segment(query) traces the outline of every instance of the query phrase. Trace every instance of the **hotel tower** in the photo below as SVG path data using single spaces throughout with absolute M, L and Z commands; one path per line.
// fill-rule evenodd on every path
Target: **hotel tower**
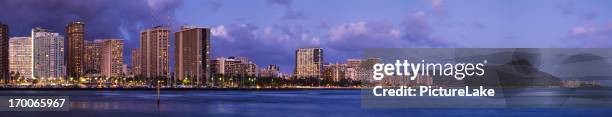
M 161 77 L 170 78 L 169 63 L 169 44 L 170 28 L 168 27 L 157 26 L 152 28 L 141 31 L 140 36 L 140 58 L 141 74 L 145 77 L 150 78 Z
M 190 27 L 182 27 L 181 31 L 175 32 L 175 72 L 175 76 L 176 80 L 188 79 L 195 82 L 198 86 L 202 83 L 210 83 L 210 65 L 209 61 L 210 45 L 210 37 L 211 33 L 210 29 L 206 28 Z

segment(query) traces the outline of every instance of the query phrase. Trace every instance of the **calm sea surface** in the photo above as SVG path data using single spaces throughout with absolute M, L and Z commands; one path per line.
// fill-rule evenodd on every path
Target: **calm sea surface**
M 363 108 L 361 104 L 361 90 L 297 90 L 295 91 L 162 91 L 160 106 L 156 102 L 156 93 L 152 91 L 0 91 L 1 96 L 23 96 L 27 95 L 56 96 L 70 96 L 71 110 L 62 112 L 0 112 L 0 117 L 32 117 L 36 116 L 51 117 L 121 117 L 192 116 L 202 117 L 209 116 L 259 116 L 263 117 L 272 116 L 311 116 L 315 117 L 326 116 L 346 117 L 351 116 L 375 116 L 379 117 L 392 116 L 558 116 L 585 116 L 589 117 L 612 116 L 612 109 L 608 108 L 565 108 L 561 109 L 549 108 L 507 109 L 503 108 L 491 109 L 425 109 L 403 108 Z

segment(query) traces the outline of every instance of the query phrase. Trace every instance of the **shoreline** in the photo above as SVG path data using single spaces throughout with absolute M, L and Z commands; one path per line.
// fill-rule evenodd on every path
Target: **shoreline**
M 361 90 L 361 88 L 162 88 L 159 90 L 174 91 L 289 91 L 310 90 Z M 154 91 L 157 89 L 155 88 L 0 88 L 0 91 Z
M 166 91 L 289 91 L 312 90 L 355 90 L 370 89 L 367 87 L 363 87 L 359 88 L 355 87 L 340 87 L 336 88 L 324 87 L 314 87 L 312 88 L 162 88 L 159 90 Z M 153 91 L 158 90 L 155 88 L 0 88 L 0 91 Z M 585 87 L 581 88 L 552 88 L 555 89 L 562 89 L 583 90 L 608 90 L 612 89 L 612 87 Z M 542 87 L 529 87 L 532 88 L 544 88 Z M 527 86 L 523 88 L 528 88 Z

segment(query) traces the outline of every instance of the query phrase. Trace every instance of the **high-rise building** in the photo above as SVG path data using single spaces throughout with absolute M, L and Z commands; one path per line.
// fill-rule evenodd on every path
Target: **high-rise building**
M 355 81 L 359 80 L 358 77 L 361 73 L 358 71 L 363 71 L 363 69 L 366 69 L 362 67 L 363 59 L 347 59 L 346 64 L 347 64 L 345 74 L 344 76 L 347 78 L 351 78 L 350 79 Z
M 110 77 L 118 77 L 124 75 L 123 72 L 123 40 L 119 39 L 107 39 L 103 40 L 95 40 L 102 44 L 101 55 L 101 72 L 103 76 Z
M 182 27 L 181 31 L 175 33 L 175 71 L 174 73 L 176 80 L 188 79 L 192 81 L 199 85 L 202 83 L 211 83 L 210 75 L 211 75 L 209 59 L 210 49 L 210 29 L 206 28 L 188 27 Z
M 362 63 L 364 60 L 360 59 L 348 59 L 347 58 L 346 63 L 348 66 L 346 67 L 360 67 Z
M 259 75 L 259 77 L 272 77 L 276 78 L 280 77 L 281 73 L 280 75 L 280 69 L 278 65 L 272 64 L 271 64 L 260 70 Z
M 84 60 L 83 53 L 84 49 L 85 51 L 84 44 L 84 40 L 85 24 L 79 21 L 75 21 L 70 23 L 66 26 L 67 46 L 66 51 L 67 49 L 67 57 L 66 61 L 67 65 L 67 76 L 77 78 L 83 76 L 83 58 Z
M 153 28 L 152 28 L 141 31 L 140 36 L 140 55 L 141 59 L 140 63 L 141 67 L 141 74 L 145 77 L 150 78 L 161 77 L 170 78 L 169 63 L 169 43 L 170 29 L 167 27 L 158 26 Z
M 123 67 L 123 40 L 119 39 L 97 39 L 93 41 L 85 41 L 85 45 L 84 62 L 85 76 L 92 77 L 102 76 L 109 77 L 117 77 L 123 75 L 122 71 Z
M 225 58 L 221 57 L 214 60 L 211 60 L 211 73 L 215 75 L 211 82 L 213 82 L 210 84 L 217 85 L 232 82 L 232 84 L 236 83 L 240 84 L 246 82 L 247 77 L 250 80 L 256 80 L 251 78 L 255 78 L 257 74 L 257 65 L 253 62 L 248 60 L 248 58 L 244 57 L 231 57 Z M 225 78 L 230 78 L 230 80 L 224 80 L 220 77 L 218 76 L 222 76 Z
M 85 47 L 85 51 L 83 54 L 84 59 L 83 62 L 84 75 L 88 77 L 94 77 L 101 76 L 101 61 L 102 55 L 101 50 L 103 46 L 102 43 L 91 41 L 87 41 L 86 39 L 84 49 Z
M 257 74 L 257 65 L 251 61 L 247 60 L 249 59 L 245 57 L 229 57 L 227 58 L 218 58 L 214 60 L 211 60 L 211 72 L 214 74 L 223 74 L 224 76 L 241 77 L 252 76 L 256 76 Z
M 32 30 L 33 50 L 33 59 L 34 63 L 33 76 L 37 78 L 64 77 L 66 74 L 65 70 L 66 70 L 64 62 L 65 62 L 64 57 L 64 38 L 58 33 L 52 32 L 49 30 L 38 27 Z
M 32 78 L 33 70 L 33 48 L 32 41 L 31 37 L 12 37 L 9 42 L 9 64 L 10 71 L 16 74 L 19 74 L 19 78 Z
M 243 76 L 253 76 L 253 77 L 257 75 L 257 65 L 253 62 L 249 62 L 241 65 L 244 65 L 239 67 L 242 68 L 244 70 L 244 74 L 246 74 Z
M 363 82 L 372 82 L 373 80 L 373 78 L 372 77 L 374 72 L 373 67 L 376 63 L 380 63 L 381 61 L 381 59 L 379 58 L 367 58 L 361 62 L 360 69 L 357 69 L 357 77 L 356 79 Z
M 141 48 L 135 48 L 131 50 L 132 60 L 132 75 L 137 76 L 142 74 L 140 74 L 141 72 L 141 65 L 139 64 L 141 64 L 140 60 L 141 62 L 140 51 L 139 53 L 140 49 Z
M 322 70 L 323 60 L 323 50 L 320 48 L 301 48 L 296 50 L 296 66 L 294 75 L 295 74 L 297 78 L 304 78 L 309 77 L 320 78 Z
M 257 69 L 256 64 L 249 60 L 248 58 L 244 57 L 228 57 L 225 61 L 224 66 L 225 70 L 224 70 L 226 75 L 231 76 L 240 77 L 253 76 L 257 75 Z
M 5 81 L 4 83 L 8 84 L 9 79 L 10 75 L 9 68 L 9 30 L 8 25 L 4 24 L 0 22 L 0 79 L 4 80 Z
M 337 82 L 346 77 L 345 75 L 346 69 L 346 64 L 337 63 L 335 64 L 328 64 L 324 65 L 323 74 L 323 79 L 331 81 L 333 81 Z
M 224 74 L 224 65 L 225 67 L 224 62 L 225 64 L 224 58 L 218 58 L 210 60 L 211 68 L 211 73 L 214 75 L 212 76 L 219 74 Z

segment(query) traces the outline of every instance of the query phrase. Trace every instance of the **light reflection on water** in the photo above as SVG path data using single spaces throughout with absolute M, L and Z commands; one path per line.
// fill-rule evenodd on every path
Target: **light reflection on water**
M 514 115 L 541 116 L 575 116 L 579 115 L 602 116 L 612 114 L 612 110 L 602 108 L 538 109 L 460 109 L 427 109 L 399 108 L 369 109 L 361 107 L 361 90 L 306 90 L 304 91 L 163 91 L 160 96 L 161 100 L 160 106 L 156 104 L 156 93 L 153 91 L 30 91 L 26 92 L 20 91 L 0 91 L 1 95 L 55 95 L 70 96 L 70 102 L 71 110 L 64 112 L 0 112 L 0 115 L 15 116 L 43 116 L 47 115 L 60 116 L 110 116 L 114 117 L 163 116 L 289 116 L 382 116 L 403 116 L 407 115 L 424 116 L 486 116 L 495 115 L 510 116 Z M 537 91 L 537 95 L 547 94 L 547 92 Z

